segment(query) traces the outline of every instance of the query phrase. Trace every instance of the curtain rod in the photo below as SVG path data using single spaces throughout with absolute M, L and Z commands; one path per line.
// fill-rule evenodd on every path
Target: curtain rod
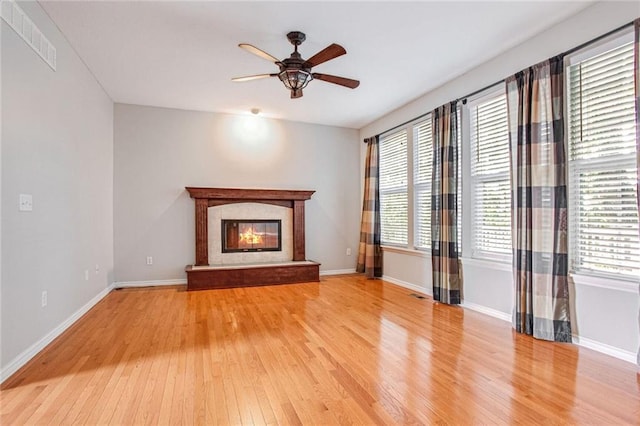
M 606 33 L 596 37 L 583 43 L 560 54 L 559 56 L 564 56 L 569 55 L 618 32 L 634 24 L 634 20 L 612 30 Z M 469 98 L 483 92 L 488 89 L 504 82 L 504 78 L 459 98 L 455 101 L 462 101 L 463 105 L 466 104 L 468 98 Z M 388 129 L 378 134 L 383 134 L 404 126 L 428 115 L 432 112 L 427 112 Z

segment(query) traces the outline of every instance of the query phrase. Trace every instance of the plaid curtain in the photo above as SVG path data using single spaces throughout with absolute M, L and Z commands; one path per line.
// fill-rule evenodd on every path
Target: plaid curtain
M 438 108 L 433 113 L 433 169 L 431 211 L 432 263 L 433 296 L 434 300 L 449 304 L 459 304 L 461 298 L 462 278 L 459 260 L 459 251 L 457 233 L 458 202 L 457 197 L 459 160 L 458 153 L 458 131 L 457 100 Z
M 567 203 L 565 173 L 566 165 L 563 114 L 563 94 L 564 72 L 562 57 L 556 57 L 517 73 L 506 80 L 513 187 L 512 208 L 513 261 L 515 288 L 515 302 L 513 325 L 518 332 L 529 334 L 541 339 L 571 343 L 571 332 L 567 275 L 568 271 L 567 240 Z
M 382 254 L 380 242 L 381 233 L 380 228 L 380 208 L 379 185 L 379 137 L 375 136 L 364 140 L 367 144 L 367 153 L 365 167 L 364 194 L 359 249 L 356 270 L 358 272 L 365 273 L 368 278 L 382 277 Z
M 634 50 L 635 94 L 636 132 L 636 141 L 637 149 L 636 149 L 638 169 L 637 185 L 638 203 L 638 207 L 640 212 L 640 18 L 634 21 L 634 29 L 635 33 L 634 40 Z M 637 364 L 640 365 L 640 349 L 637 355 Z M 638 322 L 640 323 L 640 312 Z

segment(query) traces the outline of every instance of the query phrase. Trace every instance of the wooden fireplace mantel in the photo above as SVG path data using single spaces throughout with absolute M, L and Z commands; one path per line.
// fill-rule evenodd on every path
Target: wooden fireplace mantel
M 253 202 L 280 205 L 286 207 L 293 208 L 293 261 L 300 261 L 305 260 L 305 221 L 304 201 L 310 199 L 315 191 L 303 190 L 242 189 L 228 188 L 215 188 L 185 187 L 195 202 L 196 266 L 203 266 L 208 265 L 208 207 L 216 206 L 225 204 Z
M 311 190 L 284 190 L 262 189 L 247 189 L 225 188 L 213 188 L 191 187 L 185 187 L 192 198 L 197 199 L 224 200 L 229 200 L 235 202 L 252 202 L 252 200 L 264 200 L 303 201 L 308 200 L 316 192 Z

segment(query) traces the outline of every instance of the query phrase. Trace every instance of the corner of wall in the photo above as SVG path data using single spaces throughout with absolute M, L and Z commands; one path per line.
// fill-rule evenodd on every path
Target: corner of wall
M 51 68 L 13 29 L 2 22 L 2 45 L 1 118 L 0 141 L 2 177 L 0 199 L 3 208 L 0 223 L 2 230 L 0 285 L 2 358 L 0 364 L 2 375 L 26 361 L 40 345 L 51 340 L 72 322 L 76 315 L 109 290 L 113 269 L 113 102 L 55 24 L 37 2 L 20 2 L 20 6 L 34 24 L 56 47 L 56 68 Z M 19 212 L 17 208 L 18 193 L 33 195 L 33 212 Z M 44 291 L 48 292 L 48 303 L 42 307 L 41 298 Z
M 42 350 L 71 326 L 106 296 L 114 289 L 114 285 L 111 284 L 61 323 L 40 339 L 3 366 L 0 370 L 0 385 L 4 382 L 30 361 L 36 357 L 38 353 Z

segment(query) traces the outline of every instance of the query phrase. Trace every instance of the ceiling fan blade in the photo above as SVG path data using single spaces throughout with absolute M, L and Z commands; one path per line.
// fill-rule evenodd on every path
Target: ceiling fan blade
M 271 62 L 276 63 L 280 62 L 280 60 L 258 48 L 250 44 L 249 44 L 242 43 L 238 45 L 239 47 L 245 49 L 245 50 Z
M 316 79 L 336 84 L 347 87 L 353 89 L 357 88 L 359 86 L 360 82 L 357 80 L 350 79 L 348 78 L 318 73 L 313 73 L 312 75 L 314 79 Z
M 309 67 L 313 67 L 325 62 L 331 60 L 340 56 L 346 54 L 346 50 L 341 46 L 334 43 L 329 46 L 316 54 L 310 58 L 305 62 L 305 66 Z
M 298 89 L 294 90 L 292 88 L 291 93 L 291 99 L 295 99 L 300 98 L 303 96 L 303 92 L 302 89 Z
M 247 76 L 232 78 L 232 81 L 237 82 L 241 82 L 253 80 L 270 77 L 274 77 L 278 75 L 276 74 L 260 74 L 256 75 Z

